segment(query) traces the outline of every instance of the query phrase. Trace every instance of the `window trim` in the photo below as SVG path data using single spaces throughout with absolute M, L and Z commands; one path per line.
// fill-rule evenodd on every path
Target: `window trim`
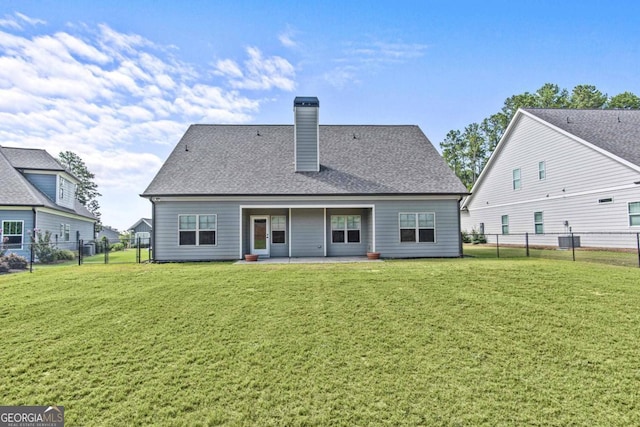
M 362 244 L 362 216 L 354 214 L 342 214 L 338 215 L 330 215 L 330 227 L 331 235 L 330 244 L 348 244 L 355 245 Z M 333 217 L 340 217 L 344 218 L 344 228 L 333 228 Z M 333 237 L 333 231 L 344 231 L 344 241 L 340 242 L 334 242 Z M 358 217 L 358 228 L 349 228 L 348 223 L 348 217 Z M 358 231 L 358 242 L 349 242 L 348 233 L 350 231 L 355 231 Z
M 640 227 L 640 224 L 636 225 L 631 225 L 632 217 L 640 217 L 640 213 L 631 213 L 631 205 L 634 204 L 638 203 L 640 206 L 640 201 L 636 201 L 632 202 L 628 202 L 627 205 L 628 225 L 630 227 Z
M 177 243 L 178 247 L 214 247 L 218 246 L 218 236 L 217 227 L 218 223 L 217 218 L 217 214 L 178 214 L 177 229 Z M 195 244 L 191 245 L 184 244 L 180 244 L 180 231 L 191 231 L 195 232 Z M 195 216 L 195 228 L 182 230 L 180 228 L 180 217 L 184 216 Z M 215 244 L 200 244 L 200 231 L 214 231 L 215 240 Z M 200 229 L 200 216 L 213 216 L 215 219 L 215 228 L 209 229 Z
M 546 180 L 546 161 L 542 161 L 538 162 L 538 180 L 541 181 Z
M 3 241 L 5 237 L 12 236 L 18 236 L 18 234 L 5 234 L 4 231 L 5 227 L 5 223 L 21 223 L 21 232 L 20 236 L 21 240 L 19 248 L 15 247 L 11 247 L 8 249 L 17 250 L 24 250 L 24 236 L 25 232 L 24 225 L 24 220 L 2 220 L 2 225 L 0 237 Z M 16 245 L 12 244 L 8 243 L 8 245 Z
M 287 219 L 286 215 L 271 215 L 270 222 L 270 229 L 271 229 L 270 233 L 271 237 L 270 242 L 273 245 L 286 245 L 287 243 Z M 284 233 L 284 242 L 280 243 L 277 243 L 273 241 L 274 231 L 283 231 Z M 282 229 L 278 228 L 274 228 L 274 222 L 273 218 L 278 218 L 276 217 L 280 217 L 284 218 L 284 221 Z
M 64 242 L 69 242 L 70 240 L 71 231 L 70 224 L 60 223 L 60 230 L 59 241 Z
M 521 189 L 522 187 L 522 182 L 521 184 L 522 177 L 521 168 L 516 168 L 512 170 L 512 190 L 516 191 Z M 518 175 L 517 179 L 516 177 L 516 171 Z M 517 187 L 516 185 L 517 182 Z
M 509 233 L 509 215 L 502 215 L 501 218 L 501 227 L 502 235 L 508 235 Z M 506 226 L 506 230 L 505 232 L 505 228 Z M 506 218 L 506 223 L 505 221 Z
M 543 211 L 535 211 L 534 214 L 534 234 L 539 235 L 545 234 L 544 231 L 544 215 Z M 536 215 L 539 214 L 541 219 L 540 222 L 537 222 Z M 537 226 L 540 225 L 541 227 L 541 232 L 538 232 Z
M 398 239 L 399 243 L 404 244 L 437 244 L 437 229 L 436 212 L 427 212 L 423 211 L 421 212 L 398 212 Z M 402 241 L 402 230 L 406 229 L 408 230 L 413 228 L 409 227 L 401 227 L 401 215 L 415 215 L 415 227 L 412 229 L 415 230 L 415 241 Z M 420 227 L 419 224 L 419 214 L 433 215 L 433 227 Z M 433 241 L 425 242 L 421 242 L 419 239 L 419 234 L 421 229 L 427 230 L 428 229 L 433 229 Z

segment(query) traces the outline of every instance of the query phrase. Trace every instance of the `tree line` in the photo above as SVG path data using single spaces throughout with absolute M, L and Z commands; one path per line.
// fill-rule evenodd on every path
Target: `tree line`
M 630 92 L 626 92 L 610 97 L 602 92 L 592 85 L 576 85 L 570 93 L 567 89 L 561 89 L 557 84 L 547 83 L 532 93 L 526 92 L 512 96 L 506 99 L 500 111 L 484 119 L 479 123 L 471 123 L 462 130 L 450 130 L 440 145 L 444 159 L 467 188 L 471 189 L 505 131 L 511 120 L 519 108 L 558 108 L 581 109 L 640 109 L 640 97 Z

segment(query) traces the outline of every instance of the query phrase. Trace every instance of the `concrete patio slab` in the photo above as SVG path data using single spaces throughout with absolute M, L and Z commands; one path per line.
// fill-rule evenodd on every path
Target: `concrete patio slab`
M 240 260 L 234 263 L 235 264 L 294 264 L 317 263 L 349 263 L 372 262 L 380 262 L 384 261 L 379 259 L 375 260 L 371 260 L 364 256 L 354 256 L 352 257 L 302 257 L 288 258 L 284 257 L 268 258 L 261 258 L 257 261 L 253 261 L 249 262 L 244 260 Z

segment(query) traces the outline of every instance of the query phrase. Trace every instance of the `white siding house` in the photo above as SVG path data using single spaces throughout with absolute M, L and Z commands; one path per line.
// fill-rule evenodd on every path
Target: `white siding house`
M 640 111 L 630 110 L 521 109 L 517 112 L 504 135 L 468 197 L 463 201 L 461 219 L 463 231 L 484 231 L 487 235 L 498 234 L 501 243 L 524 243 L 523 233 L 530 233 L 536 244 L 558 245 L 558 235 L 573 232 L 581 235 L 582 246 L 606 247 L 636 247 L 635 233 L 640 232 Z

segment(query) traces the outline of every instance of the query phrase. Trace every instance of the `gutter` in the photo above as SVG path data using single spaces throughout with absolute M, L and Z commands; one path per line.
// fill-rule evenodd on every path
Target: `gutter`
M 152 228 L 150 236 L 151 236 L 150 242 L 149 242 L 152 253 L 152 262 L 156 262 L 156 256 L 154 244 L 155 240 L 156 226 L 156 204 L 150 197 L 149 201 L 150 200 L 152 204 L 152 216 L 151 220 L 152 220 L 151 228 Z

